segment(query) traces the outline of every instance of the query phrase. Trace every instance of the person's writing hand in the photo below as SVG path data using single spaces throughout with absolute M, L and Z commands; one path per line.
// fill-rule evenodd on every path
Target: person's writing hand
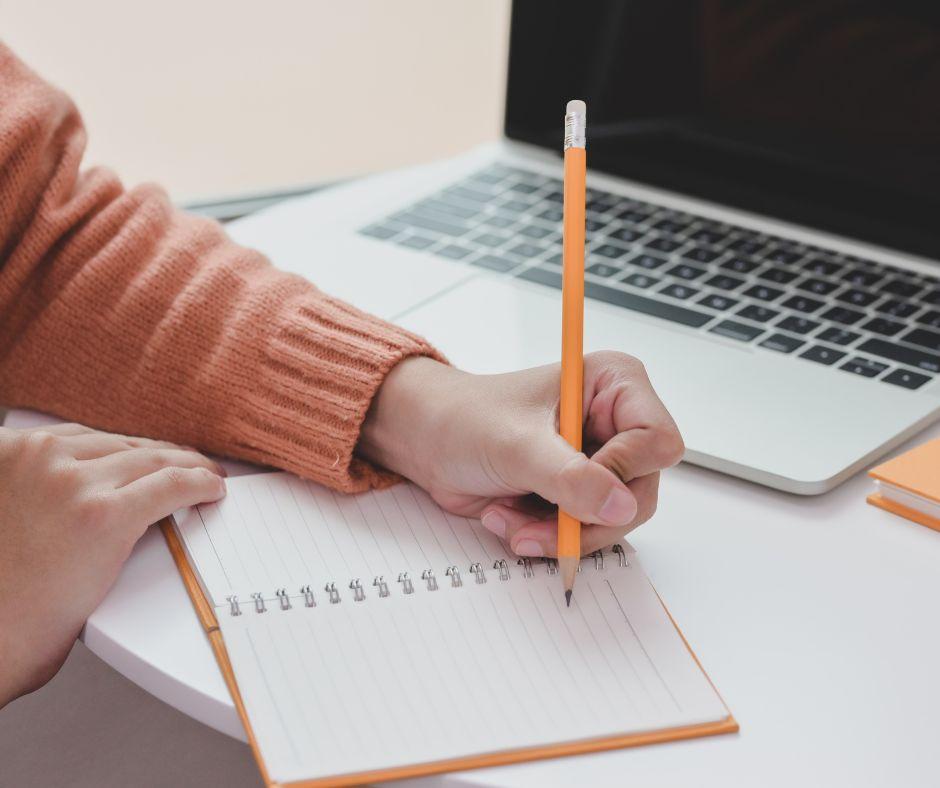
M 198 453 L 161 442 L 101 433 L 73 423 L 32 430 L 0 429 L 0 706 L 44 684 L 58 671 L 85 622 L 112 585 L 136 541 L 152 523 L 185 506 L 220 499 L 225 491 L 222 468 Z
M 609 545 L 652 516 L 656 507 L 660 471 L 680 461 L 684 448 L 678 429 L 651 386 L 641 362 L 615 351 L 587 354 L 584 367 L 584 453 L 575 452 L 558 434 L 559 365 L 553 365 L 500 375 L 471 375 L 422 357 L 405 360 L 392 371 L 377 394 L 364 425 L 359 451 L 366 457 L 404 475 L 426 489 L 442 507 L 457 514 L 482 517 L 483 525 L 506 541 L 517 554 L 528 556 L 555 556 L 557 519 L 554 503 L 582 521 L 582 549 L 585 554 Z

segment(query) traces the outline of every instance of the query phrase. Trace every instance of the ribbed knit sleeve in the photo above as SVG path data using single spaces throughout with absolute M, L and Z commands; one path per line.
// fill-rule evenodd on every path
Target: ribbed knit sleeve
M 0 44 L 0 403 L 8 407 L 30 407 L 109 431 L 162 438 L 213 452 L 287 469 L 347 492 L 383 483 L 393 478 L 354 455 L 360 429 L 372 398 L 389 370 L 405 356 L 438 354 L 422 339 L 324 294 L 303 279 L 275 270 L 261 254 L 231 243 L 216 223 L 178 213 L 161 190 L 151 185 L 125 191 L 115 176 L 102 168 L 79 172 L 86 137 L 77 111 L 67 97 L 38 78 Z

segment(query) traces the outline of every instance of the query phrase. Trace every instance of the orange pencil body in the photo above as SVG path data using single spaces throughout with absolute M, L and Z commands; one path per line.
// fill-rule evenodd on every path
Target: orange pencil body
M 559 426 L 561 436 L 580 452 L 582 446 L 583 400 L 583 326 L 584 302 L 585 213 L 586 150 L 580 147 L 569 147 L 564 153 L 564 185 L 562 323 L 562 349 Z M 558 516 L 558 556 L 580 558 L 580 522 L 560 509 Z

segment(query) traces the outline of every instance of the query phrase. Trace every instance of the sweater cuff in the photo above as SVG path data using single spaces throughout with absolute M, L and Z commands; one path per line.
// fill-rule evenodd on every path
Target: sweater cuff
M 403 359 L 420 354 L 447 362 L 426 340 L 335 299 L 320 294 L 315 305 L 293 307 L 278 320 L 278 326 L 261 352 L 258 378 L 242 405 L 234 409 L 233 443 L 244 458 L 282 468 L 346 493 L 390 485 L 401 478 L 355 455 L 355 450 L 363 423 L 372 400 L 388 373 Z

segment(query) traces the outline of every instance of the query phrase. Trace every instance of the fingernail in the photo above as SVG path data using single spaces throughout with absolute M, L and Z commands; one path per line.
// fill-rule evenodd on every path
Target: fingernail
M 228 475 L 227 470 L 221 464 L 217 463 L 215 465 L 218 474 L 225 479 Z
M 621 488 L 614 488 L 610 493 L 599 511 L 599 515 L 604 521 L 615 524 L 628 524 L 636 515 L 637 507 L 635 499 L 631 493 Z
M 516 545 L 514 550 L 519 556 L 530 557 L 541 557 L 545 554 L 542 546 L 538 541 L 531 539 L 521 539 Z
M 507 524 L 504 518 L 496 512 L 491 511 L 483 515 L 481 522 L 484 527 L 499 538 L 505 539 L 507 530 Z

